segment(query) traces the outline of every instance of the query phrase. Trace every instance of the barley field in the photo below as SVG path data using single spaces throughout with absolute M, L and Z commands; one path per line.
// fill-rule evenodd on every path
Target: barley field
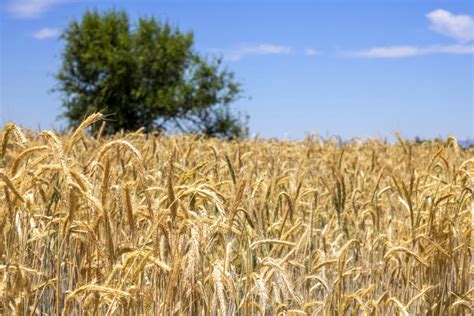
M 392 145 L 379 140 L 355 140 L 347 143 L 310 137 L 301 141 L 249 140 L 227 141 L 189 136 L 167 136 L 137 132 L 103 136 L 103 115 L 93 114 L 71 133 L 58 135 L 50 131 L 32 133 L 10 123 L 1 130 L 0 184 L 0 315 L 365 315 L 470 315 L 473 307 L 473 221 L 474 149 L 461 149 L 453 136 L 444 141 L 417 144 L 399 137 Z

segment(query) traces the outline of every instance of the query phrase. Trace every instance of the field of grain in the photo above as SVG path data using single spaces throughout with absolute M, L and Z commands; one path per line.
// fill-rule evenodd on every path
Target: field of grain
M 105 137 L 100 135 L 101 114 L 90 116 L 74 133 L 60 136 L 46 130 L 35 135 L 9 123 L 1 132 L 0 185 L 0 314 L 34 315 L 38 314 L 89 315 L 182 315 L 394 315 L 398 314 L 467 315 L 472 312 L 473 289 L 472 228 L 473 221 L 474 149 L 461 149 L 453 137 L 443 142 L 417 144 L 401 139 L 393 144 L 372 140 L 345 143 L 309 137 L 302 141 L 247 140 L 227 141 L 189 136 L 166 137 L 138 132 Z M 87 127 L 93 123 L 95 128 L 91 134 Z

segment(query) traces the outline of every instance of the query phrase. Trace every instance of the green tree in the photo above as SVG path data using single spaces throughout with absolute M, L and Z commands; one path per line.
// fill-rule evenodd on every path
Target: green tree
M 73 21 L 60 37 L 65 43 L 60 71 L 56 75 L 58 85 L 55 90 L 61 93 L 65 110 L 63 116 L 72 127 L 78 125 L 86 115 L 99 110 L 112 116 L 106 131 L 112 133 L 122 129 L 127 130 L 135 130 L 144 127 L 146 131 L 157 130 L 161 131 L 172 130 L 202 133 L 208 136 L 213 136 L 230 138 L 245 136 L 246 118 L 230 110 L 230 104 L 241 96 L 241 85 L 235 81 L 234 74 L 223 67 L 220 59 L 210 60 L 198 54 L 193 47 L 193 34 L 181 32 L 167 22 L 161 23 L 153 19 L 139 18 L 137 25 L 131 25 L 126 12 L 113 10 L 101 14 L 96 11 L 89 11 L 84 14 L 81 21 Z

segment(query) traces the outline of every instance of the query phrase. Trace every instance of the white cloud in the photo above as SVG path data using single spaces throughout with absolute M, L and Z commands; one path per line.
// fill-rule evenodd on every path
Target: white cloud
M 434 31 L 439 33 L 453 38 L 460 42 L 464 43 L 470 41 L 474 39 L 474 17 L 467 15 L 455 15 L 448 11 L 440 9 L 428 13 L 426 17 L 430 20 L 431 24 L 430 28 Z
M 239 60 L 246 56 L 255 55 L 276 55 L 287 54 L 291 53 L 291 47 L 271 44 L 258 44 L 253 46 L 244 46 L 239 49 L 230 52 L 225 55 L 227 59 L 235 61 Z
M 60 35 L 60 30 L 56 28 L 50 28 L 46 27 L 44 28 L 43 28 L 33 34 L 33 37 L 39 40 L 41 40 L 56 37 Z
M 312 48 L 309 48 L 305 50 L 305 54 L 308 56 L 314 56 L 319 54 L 319 53 L 316 49 Z
M 39 16 L 45 12 L 52 6 L 61 2 L 63 2 L 66 0 L 10 0 L 7 6 L 7 10 L 15 16 L 19 18 L 33 18 Z
M 414 46 L 391 46 L 387 47 L 376 47 L 365 50 L 354 52 L 350 54 L 357 57 L 369 57 L 382 58 L 407 57 L 416 56 L 419 52 L 419 48 Z
M 456 45 L 436 45 L 424 47 L 416 46 L 398 46 L 376 47 L 367 50 L 357 51 L 349 54 L 356 57 L 377 58 L 397 58 L 410 57 L 433 54 L 474 54 L 474 45 L 454 44 Z
M 417 46 L 412 45 L 392 46 L 375 47 L 361 51 L 349 52 L 349 55 L 356 57 L 377 58 L 399 58 L 435 54 L 453 54 L 457 55 L 466 54 L 474 54 L 474 45 L 466 43 L 474 39 L 474 17 L 467 15 L 455 15 L 445 10 L 439 9 L 428 13 L 426 16 L 431 22 L 430 28 L 434 31 L 453 38 L 459 42 L 459 44 L 445 45 Z

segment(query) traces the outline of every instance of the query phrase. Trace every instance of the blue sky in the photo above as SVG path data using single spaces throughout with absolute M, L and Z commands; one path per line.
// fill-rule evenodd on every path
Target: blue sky
M 183 30 L 194 31 L 196 48 L 208 56 L 223 56 L 226 64 L 243 84 L 245 97 L 235 103 L 235 108 L 250 115 L 250 130 L 252 135 L 257 133 L 264 137 L 301 138 L 309 131 L 324 136 L 339 135 L 344 138 L 359 137 L 392 137 L 396 129 L 406 137 L 433 137 L 453 135 L 459 139 L 474 138 L 474 1 L 429 1 L 425 0 L 345 1 L 266 1 L 262 0 L 246 1 L 170 1 L 4 0 L 0 3 L 1 35 L 0 92 L 1 122 L 13 121 L 32 128 L 60 127 L 62 123 L 56 119 L 61 112 L 60 96 L 49 91 L 55 84 L 53 75 L 59 69 L 62 43 L 57 37 L 72 19 L 79 19 L 86 9 L 126 9 L 133 20 L 140 16 L 153 16 L 168 20 Z

